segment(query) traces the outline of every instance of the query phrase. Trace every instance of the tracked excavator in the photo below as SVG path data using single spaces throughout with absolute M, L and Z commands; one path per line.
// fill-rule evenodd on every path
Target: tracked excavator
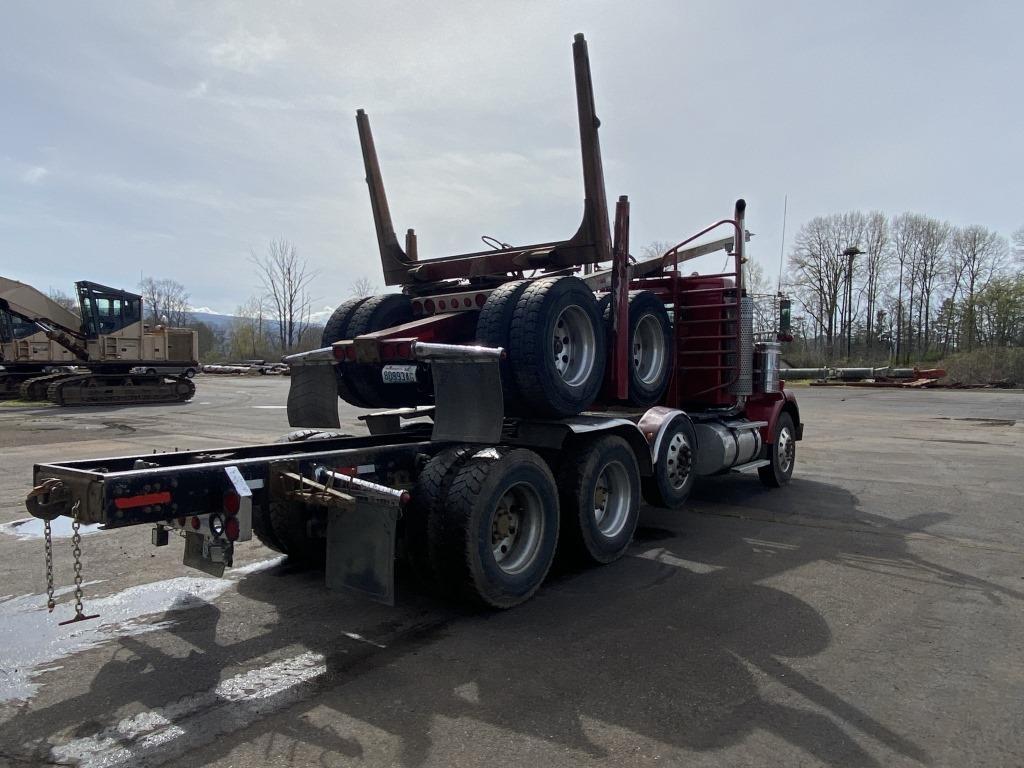
M 143 323 L 143 304 L 141 295 L 87 281 L 76 282 L 80 317 L 31 286 L 0 276 L 0 366 L 0 398 L 51 402 L 62 406 L 158 403 L 185 401 L 193 397 L 195 386 L 187 375 L 157 375 L 155 367 L 179 366 L 184 373 L 197 371 L 198 336 L 194 330 L 157 325 L 151 328 Z

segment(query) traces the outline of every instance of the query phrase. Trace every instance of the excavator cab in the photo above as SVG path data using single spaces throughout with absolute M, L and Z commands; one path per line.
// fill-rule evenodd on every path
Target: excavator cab
M 100 337 L 114 334 L 142 320 L 141 296 L 88 281 L 78 281 L 76 285 L 81 311 L 83 331 L 88 339 L 96 339 Z

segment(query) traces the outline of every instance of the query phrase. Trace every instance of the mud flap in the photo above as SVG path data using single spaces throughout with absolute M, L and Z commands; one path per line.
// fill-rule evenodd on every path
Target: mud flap
M 471 361 L 440 359 L 434 360 L 431 365 L 435 395 L 435 408 L 432 440 L 437 441 L 448 441 L 491 444 L 500 442 L 504 418 L 504 404 L 499 365 L 499 358 Z
M 398 508 L 361 501 L 357 501 L 353 509 L 329 508 L 328 515 L 326 565 L 326 586 L 330 589 L 346 590 L 388 605 L 395 605 L 395 554 Z
M 232 564 L 232 546 L 209 541 L 202 533 L 186 532 L 183 559 L 183 564 L 219 578 L 223 576 L 226 566 Z
M 329 364 L 293 364 L 291 368 L 291 378 L 287 402 L 287 415 L 290 426 L 309 428 L 339 428 L 340 424 L 338 409 L 338 389 L 334 366 Z

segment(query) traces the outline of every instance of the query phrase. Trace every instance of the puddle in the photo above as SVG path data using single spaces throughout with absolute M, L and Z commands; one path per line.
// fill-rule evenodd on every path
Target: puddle
M 40 519 L 32 517 L 0 525 L 0 534 L 12 535 L 19 540 L 42 539 L 44 534 L 44 522 Z M 72 520 L 66 517 L 61 517 L 51 521 L 51 537 L 56 538 L 69 538 L 73 535 Z M 98 533 L 101 529 L 99 524 L 80 524 L 80 532 L 83 536 Z
M 39 594 L 0 598 L 0 701 L 29 700 L 43 683 L 35 681 L 40 674 L 58 667 L 72 655 L 87 650 L 117 637 L 138 635 L 168 628 L 175 624 L 173 617 L 158 621 L 144 621 L 145 617 L 204 606 L 231 588 L 235 580 L 199 576 L 171 578 L 157 583 L 139 585 L 103 598 L 90 598 L 86 590 L 85 605 L 88 613 L 100 614 L 98 619 L 71 626 L 59 626 L 59 622 L 72 618 L 75 610 L 70 602 L 60 603 L 50 615 L 46 608 L 46 596 Z M 233 570 L 232 575 L 245 575 L 280 564 L 282 558 L 275 558 Z M 64 587 L 54 591 L 57 596 L 68 595 L 74 587 Z

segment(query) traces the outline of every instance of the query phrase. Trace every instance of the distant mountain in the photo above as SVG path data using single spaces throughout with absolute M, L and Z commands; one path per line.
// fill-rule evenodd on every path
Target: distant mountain
M 229 331 L 236 320 L 241 319 L 236 316 L 216 312 L 207 307 L 191 308 L 188 312 L 194 321 L 202 322 L 217 331 Z M 313 325 L 323 325 L 330 316 L 333 310 L 328 308 L 311 312 L 310 321 Z M 268 319 L 266 321 L 268 328 L 276 328 L 276 322 Z

